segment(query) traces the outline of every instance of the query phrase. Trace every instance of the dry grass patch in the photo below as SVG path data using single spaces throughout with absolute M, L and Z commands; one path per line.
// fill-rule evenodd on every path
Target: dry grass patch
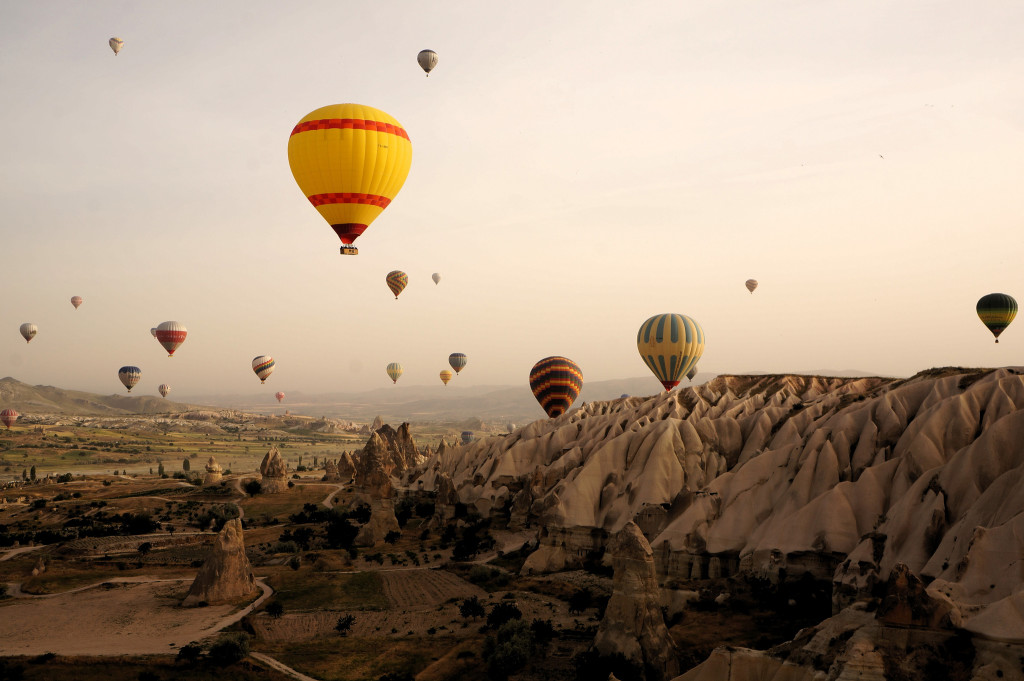
M 174 657 L 153 656 L 143 657 L 84 657 L 58 656 L 46 660 L 45 656 L 31 657 L 0 658 L 0 678 L 17 678 L 15 670 L 21 668 L 24 681 L 138 681 L 146 671 L 159 680 L 186 679 L 193 681 L 287 681 L 292 678 L 269 669 L 251 660 L 245 660 L 225 668 L 201 663 L 192 666 L 176 663 Z
M 300 672 L 324 681 L 362 681 L 366 679 L 376 679 L 387 673 L 409 673 L 415 675 L 443 657 L 453 648 L 464 643 L 458 639 L 440 636 L 396 638 L 354 638 L 334 636 L 302 642 L 270 644 L 259 644 L 259 649 Z
M 311 486 L 297 485 L 284 492 L 272 494 L 262 494 L 240 500 L 239 505 L 244 509 L 246 517 L 258 518 L 262 516 L 277 517 L 285 521 L 288 515 L 301 511 L 305 503 L 312 503 L 317 504 L 330 492 L 327 488 L 319 486 Z
M 385 610 L 389 605 L 378 573 L 372 572 L 338 573 L 321 573 L 309 567 L 303 567 L 298 570 L 279 568 L 265 580 L 275 591 L 273 600 L 279 603 L 288 611 L 315 610 Z

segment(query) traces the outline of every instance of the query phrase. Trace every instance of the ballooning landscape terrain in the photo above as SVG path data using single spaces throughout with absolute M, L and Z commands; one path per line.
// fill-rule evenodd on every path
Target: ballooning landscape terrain
M 302 681 L 592 680 L 601 681 L 1024 681 L 1024 363 L 1018 321 L 1019 183 L 1024 174 L 1024 99 L 1019 84 L 1024 9 L 1017 2 L 793 3 L 472 3 L 414 6 L 229 1 L 215 4 L 9 3 L 0 7 L 0 145 L 4 301 L 0 306 L 0 680 L 298 679 Z

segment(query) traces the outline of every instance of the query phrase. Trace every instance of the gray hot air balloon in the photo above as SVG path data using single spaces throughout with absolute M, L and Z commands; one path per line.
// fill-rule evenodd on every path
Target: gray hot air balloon
M 113 37 L 109 39 L 108 43 L 110 47 L 113 51 L 115 56 L 120 52 L 124 45 L 124 41 L 117 37 Z
M 432 50 L 427 49 L 419 52 L 417 57 L 417 61 L 420 66 L 429 77 L 429 72 L 438 64 L 438 54 Z
M 438 284 L 441 279 L 441 275 L 438 273 L 433 273 L 432 276 L 432 280 L 434 281 L 435 285 Z
M 686 376 L 688 380 L 692 381 L 697 374 L 699 369 L 695 364 L 687 373 Z
M 167 384 L 161 384 L 158 388 L 159 393 L 165 398 L 171 390 L 170 386 Z
M 38 330 L 36 325 L 32 323 L 24 323 L 20 326 L 19 330 L 21 334 L 25 339 L 28 344 L 37 334 Z
M 757 280 L 753 279 L 748 279 L 745 283 L 746 288 L 750 291 L 751 295 L 758 286 Z

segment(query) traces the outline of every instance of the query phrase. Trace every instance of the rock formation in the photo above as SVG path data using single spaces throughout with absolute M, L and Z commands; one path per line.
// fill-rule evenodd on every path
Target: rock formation
M 340 482 L 341 480 L 339 473 L 337 464 L 333 460 L 327 459 L 324 465 L 324 470 L 325 472 L 323 480 L 326 482 Z
M 282 492 L 287 490 L 287 472 L 285 464 L 280 455 L 279 449 L 275 445 L 270 448 L 261 463 L 260 470 L 262 477 L 262 492 L 267 493 L 275 493 Z
M 383 541 L 384 537 L 391 531 L 401 531 L 394 510 L 392 482 L 385 469 L 385 459 L 388 449 L 386 443 L 376 431 L 371 437 L 357 463 L 354 482 L 361 494 L 361 498 L 371 506 L 371 518 L 360 530 L 355 540 L 357 546 L 373 546 Z
M 219 463 L 218 463 L 212 455 L 205 466 L 205 473 L 203 481 L 203 485 L 212 485 L 220 482 L 222 478 L 223 470 Z
M 661 608 L 659 587 L 655 572 L 653 553 L 649 544 L 635 523 L 629 522 L 616 535 L 612 545 L 614 577 L 613 590 L 595 639 L 595 647 L 600 654 L 607 656 L 620 654 L 646 671 L 648 681 L 660 681 L 674 677 L 679 671 L 676 647 L 667 630 Z
M 183 602 L 184 607 L 204 602 L 211 604 L 230 602 L 250 598 L 259 591 L 250 564 L 245 553 L 241 520 L 234 518 L 225 523 Z
M 410 435 L 410 423 L 402 423 L 397 430 L 386 424 L 376 429 L 375 433 L 381 437 L 386 446 L 386 451 L 382 453 L 386 472 L 390 475 L 396 476 L 400 475 L 420 462 L 420 456 L 414 441 Z
M 354 459 L 350 453 L 344 450 L 336 463 L 339 477 L 343 482 L 351 479 L 354 477 L 356 468 Z

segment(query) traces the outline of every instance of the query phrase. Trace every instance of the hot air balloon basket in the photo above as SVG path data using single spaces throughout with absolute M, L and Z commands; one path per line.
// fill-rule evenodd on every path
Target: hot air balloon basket
M 340 254 L 345 255 L 358 255 L 358 248 L 350 245 L 342 245 L 340 248 Z

